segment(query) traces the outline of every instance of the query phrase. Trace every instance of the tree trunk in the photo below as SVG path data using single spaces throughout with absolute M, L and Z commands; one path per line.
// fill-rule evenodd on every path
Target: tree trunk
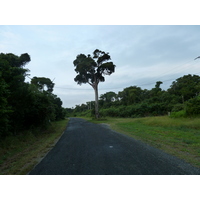
M 95 116 L 97 120 L 99 117 L 99 110 L 98 106 L 99 108 L 98 103 L 98 84 L 96 84 L 93 86 L 95 93 Z

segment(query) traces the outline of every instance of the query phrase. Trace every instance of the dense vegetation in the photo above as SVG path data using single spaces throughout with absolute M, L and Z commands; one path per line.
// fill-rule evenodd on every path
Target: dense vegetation
M 190 74 L 179 78 L 172 82 L 170 88 L 166 90 L 162 90 L 159 86 L 163 83 L 161 81 L 157 81 L 154 88 L 150 90 L 145 89 L 135 86 L 131 86 L 126 88 L 122 91 L 116 93 L 111 91 L 104 94 L 100 95 L 99 103 L 100 107 L 100 114 L 102 118 L 107 116 L 114 117 L 138 117 L 155 116 L 159 116 L 166 115 L 170 113 L 171 117 L 192 117 L 200 115 L 200 76 L 196 75 L 190 75 Z M 73 111 L 74 115 L 80 115 L 84 116 L 94 115 L 93 106 L 94 102 L 88 102 L 85 104 L 77 105 Z
M 62 102 L 61 99 L 52 93 L 54 85 L 50 79 L 43 77 L 34 77 L 30 83 L 25 82 L 25 79 L 28 74 L 29 70 L 25 68 L 26 64 L 27 64 L 31 61 L 30 56 L 26 53 L 19 56 L 10 53 L 6 54 L 1 53 L 0 56 L 0 122 L 0 137 L 4 138 L 9 135 L 17 135 L 24 131 L 24 130 L 31 129 L 38 127 L 46 127 L 52 121 L 63 119 L 65 116 L 65 110 L 62 106 Z
M 20 133 L 24 130 L 31 129 L 35 127 L 45 127 L 52 121 L 63 119 L 66 114 L 76 116 L 80 115 L 95 116 L 95 102 L 91 101 L 81 105 L 77 105 L 74 109 L 66 109 L 62 108 L 62 102 L 60 98 L 53 94 L 54 83 L 49 78 L 41 77 L 33 77 L 30 83 L 24 81 L 25 79 L 29 72 L 29 71 L 25 66 L 31 61 L 30 56 L 26 53 L 19 56 L 10 53 L 6 54 L 1 53 L 0 56 L 0 131 L 0 137 L 4 137 L 8 135 L 16 135 Z M 136 117 L 155 116 L 166 115 L 170 112 L 172 117 L 187 117 L 198 116 L 200 113 L 200 76 L 190 74 L 179 78 L 172 82 L 170 88 L 166 90 L 162 90 L 160 86 L 163 83 L 160 81 L 156 82 L 155 87 L 150 90 L 142 89 L 137 86 L 130 86 L 117 93 L 111 91 L 101 95 L 99 99 L 100 115 L 102 117 L 110 116 L 111 117 Z

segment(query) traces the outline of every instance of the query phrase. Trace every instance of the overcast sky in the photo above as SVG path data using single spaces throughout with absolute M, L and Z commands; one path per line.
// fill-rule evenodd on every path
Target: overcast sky
M 111 61 L 116 65 L 115 73 L 109 76 L 105 76 L 105 82 L 99 84 L 99 96 L 107 92 L 112 91 L 117 93 L 127 87 L 135 85 L 144 89 L 152 89 L 155 85 L 156 81 L 163 81 L 161 88 L 167 90 L 174 80 L 184 75 L 191 74 L 196 74 L 200 75 L 200 59 L 194 60 L 197 56 L 200 56 L 200 26 L 163 26 L 115 25 L 96 25 L 73 25 L 64 25 L 36 26 L 32 25 L 28 26 L 8 26 L 0 25 L 0 53 L 12 53 L 19 56 L 23 53 L 28 53 L 31 57 L 31 62 L 26 66 L 30 71 L 30 77 L 47 77 L 54 81 L 55 85 L 54 92 L 63 102 L 64 107 L 71 107 L 94 100 L 94 92 L 91 86 L 87 84 L 79 85 L 74 81 L 75 74 L 73 62 L 78 54 L 82 53 L 87 55 L 92 54 L 95 48 L 109 53 L 111 57 Z M 30 82 L 30 79 L 25 80 Z

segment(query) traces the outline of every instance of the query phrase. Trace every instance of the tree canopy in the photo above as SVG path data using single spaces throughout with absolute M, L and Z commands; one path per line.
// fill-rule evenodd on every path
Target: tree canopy
M 184 75 L 184 76 L 179 78 L 172 82 L 172 84 L 168 90 L 170 94 L 178 95 L 179 97 L 179 103 L 183 102 L 181 101 L 186 101 L 196 96 L 200 93 L 200 76 L 196 75 L 187 74 L 189 75 Z
M 54 83 L 48 78 L 42 77 L 33 77 L 31 81 L 31 84 L 33 84 L 37 86 L 39 90 L 44 91 L 45 85 L 47 88 L 47 92 L 53 92 Z
M 30 83 L 26 83 L 25 79 L 28 74 L 29 70 L 24 67 L 31 61 L 30 56 L 26 53 L 19 56 L 10 53 L 6 54 L 1 53 L 0 56 L 0 137 L 5 137 L 8 135 L 15 135 L 20 133 L 21 131 L 35 127 L 44 127 L 52 121 L 61 119 L 65 117 L 65 112 L 63 107 L 62 109 L 62 102 L 60 98 L 53 94 L 52 94 L 54 85 L 49 78 L 41 77 L 34 77 Z M 47 87 L 47 91 L 44 90 L 45 85 Z
M 105 77 L 102 75 L 111 75 L 115 70 L 115 64 L 114 66 L 113 62 L 109 62 L 107 61 L 111 59 L 108 52 L 106 53 L 97 49 L 93 52 L 93 57 L 90 55 L 87 56 L 83 54 L 78 55 L 74 61 L 73 63 L 76 68 L 75 69 L 75 70 L 78 74 L 75 78 L 74 80 L 79 84 L 81 85 L 83 83 L 88 83 L 93 86 L 94 86 L 100 82 L 104 82 L 105 81 Z

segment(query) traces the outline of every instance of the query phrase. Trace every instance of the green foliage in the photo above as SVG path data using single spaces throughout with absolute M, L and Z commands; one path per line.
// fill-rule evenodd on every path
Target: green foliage
M 175 104 L 172 109 L 171 111 L 174 112 L 182 111 L 184 108 L 184 104 Z
M 123 105 L 130 105 L 136 103 L 140 103 L 144 97 L 144 93 L 143 93 L 141 88 L 136 86 L 131 86 L 127 88 L 126 88 L 121 92 L 118 93 L 118 96 L 120 100 Z
M 47 88 L 47 92 L 51 92 L 52 94 L 53 90 L 54 84 L 49 78 L 41 77 L 33 77 L 31 81 L 31 84 L 33 84 L 37 86 L 37 87 L 40 91 L 44 91 L 44 87 L 46 86 Z
M 144 103 L 132 105 L 126 106 L 123 105 L 115 107 L 113 106 L 109 108 L 101 109 L 100 111 L 100 115 L 103 117 L 109 116 L 110 117 L 134 117 L 132 118 L 138 117 L 155 116 L 162 115 L 166 114 L 166 110 L 162 103 L 156 103 L 149 105 L 148 104 L 144 102 Z
M 75 78 L 74 80 L 79 84 L 81 85 L 83 83 L 97 84 L 100 82 L 104 82 L 105 80 L 106 79 L 102 76 L 105 75 L 109 75 L 113 73 L 115 69 L 115 64 L 114 66 L 113 62 L 109 62 L 107 61 L 111 59 L 109 55 L 109 54 L 104 52 L 97 49 L 93 52 L 93 57 L 90 55 L 87 56 L 83 54 L 78 55 L 76 58 L 73 63 L 76 68 L 75 69 L 75 70 L 78 74 Z
M 101 104 L 106 106 L 106 105 L 111 103 L 117 100 L 117 94 L 113 92 L 108 92 L 100 96 L 100 100 Z
M 200 83 L 200 76 L 196 75 L 190 75 L 190 74 L 179 78 L 175 80 L 167 91 L 162 90 L 159 86 L 163 83 L 161 81 L 157 81 L 154 88 L 150 90 L 144 89 L 144 90 L 139 87 L 135 86 L 131 86 L 124 89 L 117 94 L 111 91 L 104 94 L 100 95 L 99 106 L 100 104 L 100 116 L 103 117 L 109 116 L 112 117 L 131 117 L 129 118 L 152 116 L 159 116 L 166 115 L 171 111 L 171 117 L 176 118 L 190 117 L 194 117 L 200 115 L 200 99 L 199 95 Z M 78 111 L 81 112 L 81 110 Z
M 52 121 L 63 119 L 65 116 L 66 112 L 64 108 L 62 108 L 62 101 L 57 96 L 52 94 L 53 89 L 54 85 L 50 79 L 42 77 L 43 78 L 34 77 L 30 84 L 25 82 L 25 78 L 29 70 L 24 68 L 27 63 L 30 62 L 30 56 L 27 54 L 22 54 L 21 56 L 17 56 L 13 54 L 5 54 L 1 53 L 0 56 L 0 137 L 5 137 L 9 135 L 18 135 L 21 131 L 35 127 L 45 127 Z M 47 87 L 47 91 L 44 90 L 45 85 Z
M 175 118 L 188 117 L 196 117 L 200 116 L 200 96 L 199 96 L 192 98 L 187 101 L 186 104 L 186 105 L 184 110 L 178 110 L 182 108 L 182 109 L 184 108 L 183 105 L 179 104 L 174 107 L 173 110 L 174 112 L 171 113 L 171 117 Z
M 55 95 L 53 95 L 53 103 L 55 111 L 55 120 L 60 120 L 65 119 L 66 113 L 67 115 L 66 111 L 62 106 L 62 102 L 60 98 Z
M 11 112 L 10 108 L 8 104 L 7 97 L 8 99 L 9 91 L 7 89 L 8 86 L 7 85 L 4 80 L 2 76 L 2 74 L 0 71 L 0 135 L 2 135 L 8 132 L 9 126 L 9 113 Z
M 187 102 L 186 107 L 186 112 L 187 116 L 199 116 L 200 114 L 200 96 L 198 96 L 196 97 L 191 99 Z
M 179 103 L 184 103 L 184 101 L 187 101 L 192 98 L 198 95 L 199 94 L 200 76 L 196 75 L 192 75 L 188 74 L 190 75 L 186 75 L 177 79 L 175 80 L 177 81 L 172 82 L 172 85 L 171 85 L 169 90 L 168 90 L 170 94 L 174 94 L 179 97 Z
M 174 112 L 173 111 L 170 115 L 171 118 L 183 118 L 187 116 L 186 111 L 184 110 L 179 110 L 181 111 Z
M 19 98 L 23 92 L 25 85 L 24 81 L 27 74 L 26 74 L 29 70 L 23 68 L 30 60 L 30 56 L 27 54 L 23 54 L 19 57 L 13 54 L 5 54 L 1 53 L 0 56 L 0 70 L 1 72 L 0 77 L 1 89 L 0 87 L 1 92 L 1 96 L 0 105 L 2 114 L 0 122 L 1 126 L 0 132 L 0 136 L 6 136 L 8 133 L 13 132 L 14 128 L 15 128 L 14 125 L 21 115 L 21 110 L 18 110 L 19 107 L 22 107 L 22 103 L 23 98 L 19 100 Z

